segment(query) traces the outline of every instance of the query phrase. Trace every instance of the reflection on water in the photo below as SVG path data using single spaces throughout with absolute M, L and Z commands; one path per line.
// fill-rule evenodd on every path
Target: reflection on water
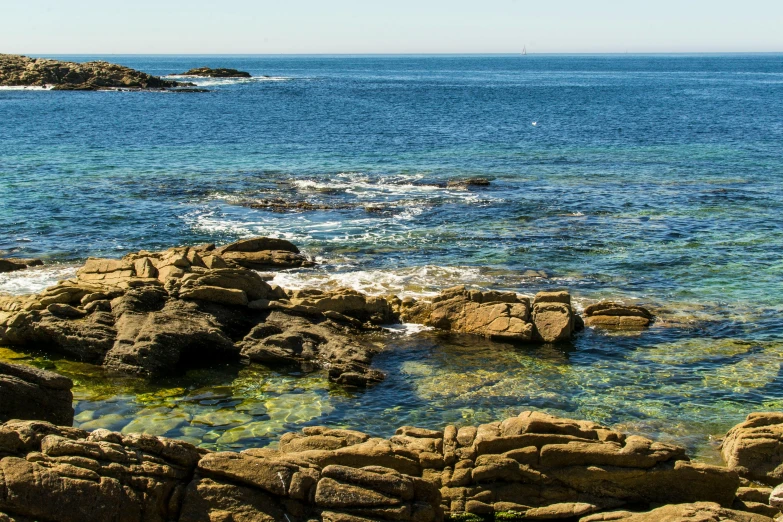
M 96 366 L 0 348 L 0 359 L 21 362 L 57 371 L 75 380 L 75 425 L 84 429 L 106 428 L 124 432 L 141 432 L 179 438 L 212 449 L 236 449 L 274 444 L 281 434 L 310 425 L 350 427 L 388 438 L 401 424 L 435 428 L 451 423 L 462 425 L 494 421 L 530 408 L 544 410 L 557 415 L 594 420 L 627 431 L 681 444 L 702 460 L 718 462 L 716 439 L 751 411 L 782 408 L 783 398 L 780 373 L 783 343 L 692 335 L 693 331 L 656 327 L 642 335 L 585 331 L 573 343 L 560 346 L 514 346 L 488 342 L 478 338 L 424 331 L 411 335 L 389 334 L 386 350 L 376 357 L 374 365 L 389 374 L 385 382 L 367 390 L 348 391 L 328 382 L 324 372 L 301 374 L 257 366 L 227 365 L 192 370 L 182 376 L 153 381 L 109 375 Z

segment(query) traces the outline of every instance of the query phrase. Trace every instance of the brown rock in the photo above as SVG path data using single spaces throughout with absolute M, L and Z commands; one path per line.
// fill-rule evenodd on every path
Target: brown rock
M 0 423 L 11 419 L 34 420 L 42 420 L 62 425 L 72 425 L 74 411 L 72 407 L 73 398 L 71 390 L 73 384 L 70 379 L 51 372 L 25 366 L 0 362 Z
M 585 317 L 584 321 L 586 326 L 595 326 L 615 328 L 626 328 L 630 329 L 647 327 L 651 322 L 653 317 L 649 310 L 639 306 L 627 305 L 609 301 L 604 301 L 587 306 L 584 311 Z
M 420 303 L 404 306 L 399 310 L 403 321 L 418 322 L 441 329 L 479 335 L 500 341 L 526 342 L 531 340 L 533 335 L 533 327 L 530 321 L 529 300 L 513 293 L 488 291 L 489 292 L 471 291 L 462 286 L 445 290 L 430 303 Z
M 541 341 L 549 343 L 562 341 L 570 339 L 573 329 L 573 313 L 570 306 L 561 303 L 545 301 L 534 305 L 532 315 L 535 326 L 537 336 Z
M 744 422 L 733 427 L 724 438 L 721 448 L 721 453 L 728 467 L 747 479 L 759 481 L 773 486 L 783 483 L 783 413 L 774 412 L 751 413 Z

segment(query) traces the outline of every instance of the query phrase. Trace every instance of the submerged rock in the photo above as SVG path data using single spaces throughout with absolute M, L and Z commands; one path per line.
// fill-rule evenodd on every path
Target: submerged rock
M 194 68 L 182 73 L 176 74 L 179 76 L 194 76 L 220 78 L 251 78 L 250 73 L 229 68 L 217 68 L 201 67 L 199 68 Z
M 74 412 L 72 405 L 73 397 L 71 390 L 73 384 L 71 380 L 52 372 L 21 365 L 0 362 L 0 423 L 13 419 L 48 421 L 59 425 L 72 425 Z
M 649 326 L 653 317 L 650 311 L 643 307 L 623 304 L 609 301 L 603 301 L 587 306 L 584 311 L 585 318 L 584 321 L 586 326 L 594 326 L 617 329 L 626 329 L 641 328 Z
M 446 185 L 448 189 L 449 188 L 465 189 L 473 187 L 484 187 L 490 185 L 490 180 L 483 178 L 475 177 L 477 178 L 457 179 L 448 181 Z
M 209 520 L 314 521 L 383 521 L 436 522 L 448 515 L 508 513 L 531 520 L 625 520 L 639 522 L 688 520 L 766 522 L 772 519 L 757 514 L 730 509 L 740 480 L 736 473 L 724 468 L 690 463 L 683 448 L 617 432 L 591 422 L 558 418 L 538 412 L 524 412 L 517 417 L 474 427 L 447 426 L 441 431 L 404 426 L 390 439 L 374 438 L 359 431 L 313 426 L 282 436 L 278 449 L 254 448 L 237 453 L 200 450 L 187 443 L 156 436 L 98 430 L 91 433 L 41 422 L 10 422 L 0 426 L 0 511 L 11 517 L 57 521 L 107 520 L 196 522 Z M 673 503 L 645 514 L 616 510 L 624 505 L 636 509 L 662 504 Z
M 192 86 L 192 84 L 166 80 L 126 67 L 102 61 L 79 63 L 40 58 L 31 58 L 19 55 L 0 54 L 0 86 L 31 86 L 50 87 L 57 90 L 78 90 L 127 89 L 165 89 Z

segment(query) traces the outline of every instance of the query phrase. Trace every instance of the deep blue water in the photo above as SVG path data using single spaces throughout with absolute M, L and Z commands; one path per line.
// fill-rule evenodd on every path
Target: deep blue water
M 390 349 L 377 363 L 394 372 L 425 357 L 434 368 L 414 370 L 368 394 L 352 415 L 337 407 L 340 423 L 378 421 L 381 432 L 407 417 L 384 418 L 380 406 L 403 401 L 416 422 L 436 425 L 469 405 L 490 413 L 526 404 L 618 424 L 630 422 L 677 437 L 672 423 L 716 423 L 698 436 L 719 431 L 753 409 L 779 407 L 783 392 L 780 368 L 783 298 L 783 55 L 733 55 L 265 57 L 245 56 L 68 56 L 75 61 L 102 58 L 161 76 L 204 65 L 239 68 L 255 75 L 251 81 L 201 80 L 208 93 L 0 91 L 0 255 L 46 258 L 63 270 L 91 255 L 118 256 L 129 251 L 211 241 L 226 242 L 246 235 L 277 235 L 290 238 L 323 263 L 316 270 L 280 276 L 288 286 L 336 282 L 372 291 L 427 293 L 459 282 L 531 293 L 543 287 L 569 287 L 580 301 L 608 295 L 655 305 L 671 327 L 660 326 L 637 338 L 586 333 L 567 351 L 526 375 L 519 351 L 507 352 L 507 376 L 477 379 L 473 399 L 449 398 L 439 374 L 478 376 L 481 362 L 454 367 L 457 359 L 442 355 L 462 348 L 421 339 L 401 352 Z M 33 273 L 0 279 L 0 290 L 17 291 L 61 274 Z M 277 212 L 249 206 L 273 199 L 322 205 L 322 210 Z M 466 190 L 445 187 L 446 181 L 468 177 L 489 178 L 491 186 Z M 540 395 L 531 398 L 527 378 L 535 374 Z

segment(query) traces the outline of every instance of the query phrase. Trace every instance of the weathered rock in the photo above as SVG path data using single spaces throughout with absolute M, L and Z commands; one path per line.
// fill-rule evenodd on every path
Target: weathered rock
M 11 272 L 24 269 L 30 267 L 43 265 L 42 261 L 38 259 L 5 258 L 0 258 L 0 273 Z M 2 59 L 2 55 L 0 55 L 0 60 Z
M 626 329 L 641 328 L 648 326 L 651 322 L 653 317 L 650 311 L 640 306 L 626 305 L 619 303 L 608 301 L 603 301 L 587 306 L 584 310 L 585 319 L 584 320 L 586 326 L 596 326 L 610 328 Z
M 348 288 L 341 288 L 335 290 L 325 291 L 314 289 L 300 290 L 292 292 L 289 300 L 294 305 L 311 308 L 320 313 L 336 313 L 365 322 L 376 324 L 389 324 L 396 320 L 393 310 L 387 300 L 379 297 L 369 296 Z
M 251 76 L 249 73 L 229 68 L 217 68 L 202 67 L 198 68 L 194 68 L 182 73 L 177 74 L 177 76 L 194 76 L 220 78 L 250 78 Z
M 72 425 L 74 412 L 72 405 L 73 397 L 71 390 L 73 384 L 71 380 L 51 372 L 21 365 L 0 362 L 0 423 L 12 419 L 48 421 L 60 425 Z
M 548 343 L 562 341 L 569 339 L 574 330 L 575 316 L 571 307 L 571 298 L 567 292 L 558 291 L 554 292 L 539 292 L 535 297 L 533 302 L 532 317 L 535 327 L 537 337 L 542 341 Z
M 721 446 L 721 453 L 729 468 L 736 471 L 740 476 L 774 486 L 783 483 L 783 413 L 774 412 L 751 413 L 744 422 L 733 427 L 727 434 Z
M 235 453 L 209 453 L 178 441 L 144 435 L 123 435 L 99 429 L 92 433 L 33 421 L 0 424 L 0 510 L 12 517 L 47 520 L 178 520 L 186 522 L 219 520 L 362 521 L 394 520 L 416 522 L 438 522 L 445 512 L 487 515 L 512 511 L 529 520 L 623 520 L 640 522 L 689 520 L 767 522 L 772 519 L 743 510 L 765 495 L 748 487 L 738 491 L 739 478 L 732 470 L 689 463 L 681 448 L 618 433 L 591 422 L 561 419 L 537 412 L 524 412 L 520 416 L 470 429 L 449 427 L 442 432 L 405 426 L 390 440 L 371 438 L 360 432 L 313 426 L 282 438 L 279 450 L 261 448 Z M 666 502 L 697 504 L 671 505 L 646 513 L 619 512 L 587 514 L 627 505 L 635 509 Z M 468 455 L 444 468 L 446 452 L 455 449 Z M 737 493 L 742 511 L 727 509 Z
M 118 88 L 129 89 L 163 89 L 193 85 L 166 80 L 122 66 L 100 61 L 81 63 L 67 62 L 41 58 L 32 58 L 18 55 L 0 54 L 0 86 L 47 86 L 61 90 L 94 90 Z
M 581 518 L 579 522 L 602 522 L 607 521 L 630 522 L 773 522 L 773 519 L 765 516 L 723 508 L 719 504 L 707 502 L 698 502 L 690 504 L 676 504 L 664 506 L 645 513 L 634 513 L 625 511 L 604 513 L 592 515 Z
M 401 303 L 400 316 L 403 321 L 417 322 L 440 329 L 479 335 L 495 340 L 518 342 L 530 341 L 534 336 L 533 326 L 530 320 L 530 305 L 528 299 L 509 292 L 493 292 L 468 291 L 463 285 L 445 290 L 430 303 Z
M 296 364 L 304 371 L 312 371 L 320 367 L 329 368 L 329 378 L 337 383 L 354 386 L 365 386 L 382 380 L 384 376 L 380 371 L 370 369 L 372 355 L 379 349 L 367 341 L 362 342 L 357 336 L 348 336 L 345 331 L 326 320 L 315 320 L 289 315 L 280 311 L 273 311 L 267 317 L 266 321 L 253 328 L 243 340 L 237 343 L 242 357 L 254 362 L 266 364 Z

